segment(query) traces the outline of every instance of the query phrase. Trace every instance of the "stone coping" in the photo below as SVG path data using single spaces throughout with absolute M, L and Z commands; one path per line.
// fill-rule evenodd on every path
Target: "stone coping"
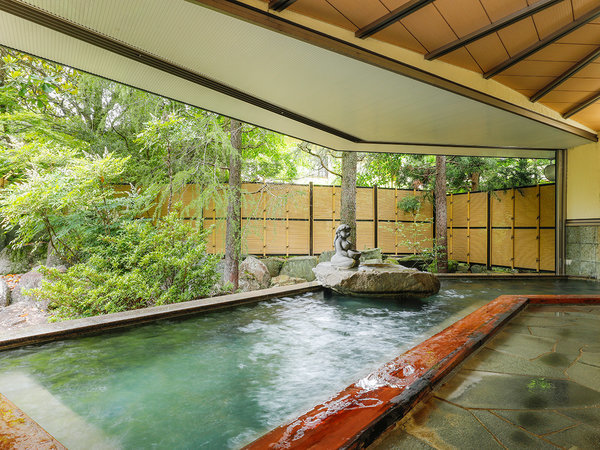
M 275 429 L 248 445 L 244 449 L 284 448 L 288 449 L 323 448 L 363 448 L 367 446 L 404 416 L 413 407 L 426 396 L 463 361 L 529 304 L 600 304 L 600 296 L 556 295 L 535 295 L 531 296 L 505 295 L 499 297 L 388 363 L 300 417 Z
M 161 319 L 172 318 L 262 301 L 274 298 L 294 295 L 321 290 L 321 285 L 315 281 L 288 286 L 278 287 L 221 296 L 167 305 L 151 307 L 142 309 L 53 323 L 44 324 L 0 333 L 0 351 L 18 347 L 80 336 L 86 334 L 93 334 L 108 330 L 128 327 Z
M 48 450 L 67 450 L 65 447 L 28 416 L 0 393 L 0 448 L 5 449 L 25 449 Z

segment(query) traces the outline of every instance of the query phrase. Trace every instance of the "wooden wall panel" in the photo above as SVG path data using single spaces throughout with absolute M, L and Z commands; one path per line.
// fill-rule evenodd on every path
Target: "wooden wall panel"
M 554 271 L 555 269 L 555 229 L 542 229 L 541 232 L 541 270 Z
M 527 188 L 515 189 L 515 227 L 536 227 L 539 207 L 539 200 L 537 194 L 537 187 L 529 187 Z
M 308 221 L 295 221 L 275 220 L 268 220 L 266 223 L 266 246 L 265 248 L 266 254 L 275 254 L 279 255 L 294 254 L 302 254 L 304 255 L 309 253 L 309 225 Z
M 487 192 L 478 192 L 470 195 L 471 206 L 470 209 L 470 227 L 487 227 L 487 211 L 488 207 L 487 200 Z
M 225 245 L 225 236 L 226 224 L 224 219 L 219 220 L 218 218 L 216 221 L 216 226 L 214 220 L 210 219 L 205 219 L 203 222 L 203 226 L 205 229 L 215 225 L 212 229 L 211 233 L 208 235 L 207 244 L 207 249 L 209 253 L 216 254 L 220 254 L 224 253 Z
M 255 255 L 263 255 L 263 221 L 260 219 L 246 219 L 242 221 L 242 252 L 245 253 Z
M 357 188 L 356 209 L 356 216 L 357 220 L 374 220 L 374 188 Z
M 313 211 L 315 219 L 332 219 L 332 217 L 339 220 L 339 215 L 341 204 L 341 191 L 339 187 L 325 186 L 314 186 L 313 191 Z
M 555 186 L 557 186 L 553 184 L 551 185 L 546 185 L 540 186 L 541 202 L 541 227 L 555 227 Z
M 463 262 L 467 261 L 467 229 L 454 229 L 453 231 L 451 240 L 449 240 L 448 245 L 449 259 Z
M 314 235 L 313 240 L 313 249 L 315 256 L 327 250 L 333 250 L 333 242 L 335 235 L 335 230 L 339 225 L 339 221 L 331 222 L 333 221 L 315 221 L 313 225 L 313 231 Z
M 493 229 L 491 234 L 492 238 L 492 247 L 491 264 L 499 266 L 511 266 L 512 250 L 511 230 L 503 229 Z
M 452 227 L 467 227 L 467 195 L 453 195 L 450 204 L 448 204 L 447 209 L 450 219 L 450 209 L 452 209 Z
M 367 222 L 363 222 L 359 221 L 357 224 L 357 238 L 356 247 L 358 251 L 365 249 L 374 247 L 374 223 L 371 221 Z M 333 247 L 333 240 L 331 244 Z
M 396 191 L 393 189 L 378 189 L 378 219 L 381 221 L 394 221 L 398 220 L 397 215 L 397 205 L 399 198 L 397 200 L 397 196 L 400 191 Z
M 399 254 L 398 247 L 400 244 L 398 237 L 398 233 L 396 231 L 396 227 L 394 222 L 378 222 L 378 247 L 382 249 L 382 253 L 393 254 Z
M 530 269 L 537 269 L 537 231 L 534 229 L 515 229 L 515 267 Z
M 309 220 L 309 186 L 277 185 L 273 185 L 268 188 L 265 194 L 267 218 L 294 219 L 298 219 Z
M 502 191 L 496 191 L 491 194 L 490 205 L 491 203 L 491 227 L 510 227 L 512 222 L 512 190 L 504 190 Z

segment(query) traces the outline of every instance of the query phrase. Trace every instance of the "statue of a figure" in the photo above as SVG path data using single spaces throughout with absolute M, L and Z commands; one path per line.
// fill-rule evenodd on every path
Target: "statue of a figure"
M 352 243 L 348 240 L 351 230 L 349 225 L 342 224 L 337 228 L 334 243 L 335 254 L 331 257 L 331 265 L 338 268 L 349 269 L 358 266 L 361 254 L 362 253 L 352 249 Z

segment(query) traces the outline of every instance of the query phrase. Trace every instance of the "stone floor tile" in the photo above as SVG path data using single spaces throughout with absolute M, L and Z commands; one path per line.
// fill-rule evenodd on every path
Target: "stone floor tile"
M 556 449 L 556 447 L 543 439 L 532 434 L 504 420 L 488 411 L 482 410 L 471 411 L 496 438 L 508 449 L 524 448 L 547 449 Z
M 461 406 L 471 408 L 500 409 L 526 409 L 530 410 L 551 409 L 566 407 L 576 407 L 600 405 L 600 393 L 589 388 L 571 381 L 552 378 L 516 375 L 494 374 L 475 371 L 462 371 L 451 379 L 435 394 L 439 397 L 446 399 Z
M 564 317 L 558 318 L 552 316 L 548 317 L 541 316 L 537 314 L 534 315 L 530 314 L 522 314 L 513 319 L 513 323 L 530 327 L 547 327 L 551 328 L 570 327 L 574 326 L 576 323 L 574 319 Z
M 493 437 L 469 411 L 435 399 L 430 399 L 429 401 L 418 406 L 400 426 L 386 435 L 384 440 L 372 448 L 392 448 L 413 449 L 409 446 L 401 446 L 391 447 L 392 443 L 396 444 L 407 438 L 407 434 L 437 449 L 445 449 L 454 448 L 467 450 L 498 449 L 502 448 Z M 380 447 L 380 445 L 387 445 L 387 447 Z
M 546 439 L 558 445 L 571 449 L 598 449 L 600 446 L 600 431 L 586 425 L 578 425 L 578 426 L 556 433 L 544 436 Z
M 475 356 L 469 359 L 463 366 L 464 369 L 498 373 L 502 374 L 525 375 L 541 376 L 555 378 L 566 378 L 564 371 L 575 357 L 566 360 L 563 365 L 556 365 L 547 363 L 547 359 L 551 359 L 553 363 L 558 361 L 552 360 L 552 353 L 548 358 L 546 355 L 541 358 L 532 361 L 505 353 L 501 353 L 491 349 L 484 348 Z
M 486 347 L 502 352 L 521 357 L 526 359 L 530 359 L 538 357 L 553 350 L 556 340 L 552 338 L 519 334 L 514 334 L 503 331 L 486 344 Z
M 587 346 L 582 353 L 581 358 L 577 361 L 580 363 L 600 368 L 600 352 L 593 352 L 587 351 Z
M 600 429 L 600 407 L 591 407 L 593 408 L 571 409 L 563 409 L 559 410 L 560 413 L 573 419 L 595 428 Z
M 577 362 L 566 371 L 570 379 L 580 384 L 596 391 L 600 393 L 600 368 L 595 366 L 590 365 Z
M 393 430 L 389 433 L 384 435 L 383 439 L 377 441 L 370 446 L 369 449 L 386 450 L 404 450 L 408 449 L 415 450 L 431 450 L 435 448 L 421 440 L 403 431 L 403 428 L 398 428 L 397 430 Z
M 533 433 L 539 435 L 558 431 L 574 425 L 578 424 L 578 421 L 555 412 L 551 411 L 520 411 L 500 410 L 493 413 L 505 418 L 514 424 L 520 426 Z

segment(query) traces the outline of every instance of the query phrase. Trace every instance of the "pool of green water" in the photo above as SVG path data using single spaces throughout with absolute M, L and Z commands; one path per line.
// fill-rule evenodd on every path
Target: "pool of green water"
M 289 298 L 283 298 L 177 320 L 164 320 L 131 329 L 0 352 L 0 391 L 70 449 L 115 448 L 239 448 L 267 431 L 308 410 L 453 321 L 502 294 L 600 294 L 600 285 L 594 282 L 539 280 L 507 281 L 443 280 L 441 293 L 424 300 L 405 303 L 325 295 L 321 292 Z

